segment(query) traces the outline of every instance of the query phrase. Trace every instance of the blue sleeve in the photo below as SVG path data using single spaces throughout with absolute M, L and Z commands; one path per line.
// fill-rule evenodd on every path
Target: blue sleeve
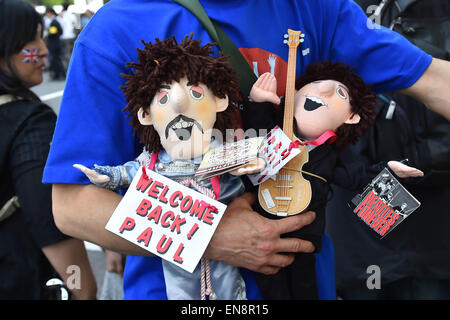
M 165 38 L 174 35 L 179 41 L 187 34 L 186 23 L 190 22 L 189 29 L 202 39 L 208 36 L 199 23 L 195 23 L 192 14 L 180 6 L 168 0 L 142 1 L 118 0 L 109 2 L 98 11 L 78 37 L 74 47 L 61 106 L 51 147 L 43 178 L 43 183 L 63 183 L 90 184 L 89 180 L 78 170 L 72 167 L 75 162 L 91 168 L 94 164 L 115 166 L 134 159 L 142 150 L 137 137 L 133 137 L 133 130 L 122 110 L 127 104 L 120 86 L 124 86 L 125 81 L 121 74 L 129 72 L 126 67 L 126 63 L 137 59 L 137 48 L 143 48 L 141 40 L 152 41 L 156 38 Z
M 323 48 L 323 55 L 328 55 L 333 62 L 343 62 L 355 68 L 357 73 L 369 84 L 373 85 L 374 91 L 378 93 L 398 90 L 407 88 L 415 83 L 430 65 L 432 57 L 411 43 L 405 38 L 397 33 L 379 25 L 375 29 L 363 11 L 355 2 L 348 0 L 324 0 L 325 17 L 328 21 L 328 30 L 334 30 L 334 32 L 328 32 L 322 44 L 329 44 L 330 48 Z
M 76 162 L 92 168 L 94 163 L 102 165 L 117 165 L 135 158 L 137 142 L 133 137 L 132 127 L 128 123 L 125 115 L 121 110 L 126 104 L 123 94 L 119 88 L 124 82 L 120 74 L 125 72 L 125 65 L 120 64 L 105 57 L 82 44 L 77 43 L 71 64 L 51 147 L 43 178 L 43 183 L 77 183 L 86 184 L 90 181 L 78 170 L 71 166 Z

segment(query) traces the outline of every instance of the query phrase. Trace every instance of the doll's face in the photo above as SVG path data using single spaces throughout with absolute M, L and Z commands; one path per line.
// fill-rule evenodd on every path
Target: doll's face
M 313 82 L 306 85 L 296 92 L 295 99 L 295 107 L 294 114 L 298 132 L 301 138 L 309 140 L 313 140 L 317 138 L 327 130 L 331 130 L 336 131 L 338 127 L 345 123 L 350 124 L 355 124 L 359 122 L 360 118 L 358 114 L 354 114 L 351 110 L 350 98 L 348 88 L 340 82 L 333 80 L 322 80 Z
M 228 97 L 221 99 L 215 96 L 209 88 L 204 84 L 192 85 L 185 76 L 179 82 L 163 83 L 153 99 L 150 108 L 150 114 L 143 115 L 142 110 L 137 114 L 142 125 L 153 125 L 155 130 L 158 132 L 162 146 L 173 159 L 188 159 L 197 157 L 204 154 L 209 148 L 210 143 L 217 112 L 224 111 L 228 105 Z

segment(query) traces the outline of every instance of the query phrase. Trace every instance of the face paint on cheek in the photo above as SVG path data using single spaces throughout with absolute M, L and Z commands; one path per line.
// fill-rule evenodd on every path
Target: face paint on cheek
M 213 111 L 215 114 L 215 111 L 211 110 L 210 101 L 206 100 L 202 100 L 204 101 L 199 102 L 197 106 L 196 115 L 201 119 L 208 118 Z
M 163 108 L 155 108 L 155 109 L 151 115 L 152 121 L 154 123 L 164 123 L 165 119 L 165 113 Z
M 38 62 L 38 57 L 37 50 L 36 48 L 32 48 L 30 49 L 23 49 L 21 53 L 22 55 L 22 62 L 27 63 L 34 63 Z

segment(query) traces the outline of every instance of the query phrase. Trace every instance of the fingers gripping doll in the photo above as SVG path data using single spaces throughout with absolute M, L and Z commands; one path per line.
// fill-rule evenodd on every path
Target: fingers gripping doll
M 245 191 L 240 177 L 228 174 L 221 175 L 215 183 L 209 179 L 204 181 L 195 179 L 194 175 L 206 151 L 219 144 L 217 136 L 225 137 L 225 129 L 233 129 L 238 123 L 236 102 L 238 89 L 234 76 L 234 72 L 224 56 L 213 57 L 212 44 L 200 45 L 200 41 L 192 40 L 192 35 L 178 44 L 175 38 L 157 40 L 153 43 L 145 43 L 142 50 L 138 49 L 138 62 L 126 65 L 134 70 L 128 75 L 124 75 L 126 83 L 122 88 L 128 103 L 124 109 L 131 118 L 130 123 L 144 146 L 144 151 L 137 159 L 115 167 L 95 165 L 92 170 L 80 165 L 74 165 L 88 176 L 96 185 L 114 190 L 127 187 L 141 165 L 210 196 L 226 204 Z M 246 299 L 245 285 L 238 269 L 219 261 L 206 261 L 202 260 L 192 274 L 165 260 L 161 260 L 164 272 L 168 299 L 199 299 L 204 297 L 223 299 Z M 239 175 L 261 169 L 251 167 L 250 171 L 241 168 Z M 203 277 L 208 270 L 211 277 Z
M 311 241 L 319 252 L 325 224 L 325 207 L 329 193 L 329 183 L 335 183 L 345 188 L 358 190 L 362 188 L 382 170 L 386 163 L 369 166 L 357 162 L 347 163 L 338 155 L 348 144 L 353 143 L 366 132 L 375 119 L 375 96 L 362 79 L 347 66 L 342 63 L 321 62 L 306 67 L 306 72 L 300 77 L 296 79 L 294 105 L 294 134 L 306 147 L 309 157 L 308 162 L 302 167 L 301 172 L 311 185 L 312 197 L 306 210 L 316 211 L 316 218 L 313 223 L 292 234 L 288 235 Z M 259 287 L 265 299 L 317 299 L 317 289 L 315 283 L 315 261 L 314 255 L 297 254 L 293 264 L 281 270 L 274 276 L 255 275 Z M 252 127 L 261 129 L 255 120 L 270 129 L 282 123 L 269 121 L 284 113 L 281 106 L 278 113 L 273 105 L 284 104 L 276 94 L 276 79 L 271 73 L 262 74 L 251 90 L 250 97 L 253 102 L 248 105 L 247 114 L 266 114 L 265 119 L 243 118 L 245 128 Z M 398 161 L 389 161 L 388 165 L 398 177 L 411 177 L 423 175 L 421 171 L 405 165 Z M 267 212 L 258 203 L 254 209 L 266 217 L 277 219 L 282 217 Z M 332 140 L 321 139 L 327 131 L 333 133 Z

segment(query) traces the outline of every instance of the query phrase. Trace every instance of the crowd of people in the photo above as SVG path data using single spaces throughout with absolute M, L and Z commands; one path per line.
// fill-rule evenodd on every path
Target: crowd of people
M 61 11 L 58 14 L 53 7 L 47 7 L 43 19 L 44 26 L 43 32 L 46 43 L 49 50 L 49 54 L 48 69 L 52 80 L 65 80 L 67 70 L 76 37 L 87 24 L 91 18 L 93 13 L 90 9 L 78 17 L 72 12 L 68 10 L 69 8 L 69 3 L 65 2 Z
M 357 193 L 333 185 L 325 212 L 316 212 L 310 207 L 301 214 L 275 219 L 261 215 L 251 188 L 231 201 L 204 254 L 204 258 L 218 260 L 239 270 L 248 299 L 288 297 L 307 299 L 450 299 L 450 266 L 447 237 L 448 217 L 440 208 L 449 208 L 450 136 L 450 75 L 449 48 L 440 41 L 441 52 L 419 42 L 415 43 L 408 20 L 376 21 L 388 27 L 370 27 L 365 9 L 374 4 L 383 13 L 380 1 L 325 0 L 288 2 L 272 1 L 222 2 L 203 0 L 201 4 L 211 19 L 221 27 L 259 74 L 271 71 L 278 76 L 278 88 L 285 88 L 288 51 L 278 38 L 288 29 L 300 29 L 305 35 L 297 63 L 297 76 L 308 73 L 308 66 L 318 62 L 344 62 L 367 83 L 377 96 L 373 125 L 357 143 L 346 148 L 338 157 L 353 166 L 408 158 L 409 163 L 424 172 L 424 177 L 401 180 L 419 200 L 422 206 L 383 240 L 354 216 L 347 204 Z M 0 299 L 54 299 L 45 283 L 55 277 L 62 280 L 72 299 L 95 299 L 99 296 L 95 278 L 83 242 L 90 241 L 106 249 L 107 267 L 102 299 L 170 299 L 168 287 L 173 281 L 161 259 L 105 229 L 105 225 L 122 198 L 121 193 L 94 186 L 73 164 L 119 165 L 138 158 L 144 145 L 122 110 L 140 102 L 130 91 L 121 91 L 128 73 L 127 64 L 142 58 L 142 40 L 153 42 L 172 37 L 181 40 L 191 33 L 205 45 L 213 36 L 182 1 L 164 1 L 112 0 L 92 17 L 89 11 L 81 21 L 83 32 L 78 34 L 75 21 L 65 6 L 59 15 L 50 7 L 42 18 L 25 0 L 0 0 L 0 86 L 0 118 L 2 135 L 0 147 Z M 42 82 L 47 57 L 52 80 L 66 79 L 66 85 L 58 116 L 29 89 Z M 146 98 L 159 107 L 172 103 L 168 93 L 182 81 L 163 80 L 164 57 L 153 57 L 145 71 L 160 76 L 157 91 Z M 440 21 L 450 20 L 450 4 L 446 0 L 415 1 L 410 18 L 439 15 Z M 153 127 L 163 116 L 137 108 L 132 120 Z M 300 285 L 267 281 L 288 268 Z M 243 119 L 250 116 L 262 127 L 266 111 L 249 115 L 245 95 L 240 110 Z M 373 265 L 380 269 L 381 287 L 367 285 Z M 206 90 L 188 83 L 192 99 L 198 99 Z M 344 100 L 352 101 L 348 87 L 332 90 Z M 79 283 L 74 285 L 70 266 L 81 268 Z M 308 231 L 294 237 L 292 232 L 311 230 L 313 224 L 319 238 L 308 238 Z M 261 33 L 259 20 L 273 21 Z M 289 295 L 292 285 L 299 294 Z M 401 36 L 400 26 L 410 31 Z

